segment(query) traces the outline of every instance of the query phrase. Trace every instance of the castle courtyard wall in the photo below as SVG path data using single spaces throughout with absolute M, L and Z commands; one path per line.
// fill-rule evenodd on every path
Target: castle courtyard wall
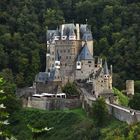
M 50 110 L 59 110 L 68 109 L 72 109 L 81 107 L 81 103 L 80 99 L 74 98 L 76 99 L 72 99 L 56 98 L 47 98 L 45 97 L 39 98 L 31 97 L 33 98 L 29 98 L 28 103 L 28 107 L 31 107 L 41 109 L 47 110 L 45 109 Z

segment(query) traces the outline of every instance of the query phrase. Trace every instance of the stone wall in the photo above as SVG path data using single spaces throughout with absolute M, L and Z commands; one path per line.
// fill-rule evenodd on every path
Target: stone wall
M 83 79 L 81 80 L 86 79 L 90 76 L 88 75 L 91 74 L 93 72 L 94 68 L 94 60 L 85 60 L 83 61 L 82 59 L 81 64 L 81 69 L 80 70 L 76 70 L 76 79 Z
M 108 109 L 110 114 L 111 114 L 116 118 L 121 121 L 128 122 L 126 123 L 130 124 L 140 121 L 140 115 L 138 115 L 138 111 L 130 109 L 130 108 L 123 107 L 118 105 L 112 104 L 107 104 Z
M 121 121 L 127 122 L 128 124 L 132 124 L 138 122 L 140 122 L 140 111 L 131 109 L 131 108 L 126 107 L 115 104 L 107 103 L 106 101 L 107 109 L 108 107 L 109 114 L 113 115 L 115 118 Z M 88 114 L 91 113 L 91 110 L 93 102 L 96 102 L 95 98 L 91 98 L 91 96 L 83 96 L 82 101 L 82 108 L 85 109 Z
M 66 109 L 72 109 L 81 107 L 81 103 L 80 99 L 71 99 L 55 98 L 48 98 L 44 97 L 40 98 L 33 97 L 28 99 L 28 105 L 26 106 L 40 109 L 55 110 L 56 110 L 63 109 L 61 110 Z
M 58 86 L 62 84 L 61 83 L 59 80 L 58 82 L 56 81 L 54 82 L 53 80 L 52 82 L 44 83 L 36 83 L 36 93 L 39 94 L 46 92 L 47 93 L 51 93 L 56 94 Z

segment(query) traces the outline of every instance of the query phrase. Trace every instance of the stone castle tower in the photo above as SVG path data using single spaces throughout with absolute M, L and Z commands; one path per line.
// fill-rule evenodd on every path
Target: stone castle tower
M 88 59 L 89 58 L 93 60 L 93 41 L 92 34 L 87 24 L 80 24 L 82 25 L 76 24 L 76 25 L 72 23 L 73 24 L 63 24 L 58 28 L 55 30 L 48 30 L 47 33 L 47 45 L 46 64 L 46 71 L 47 73 L 50 72 L 55 69 L 60 71 L 60 77 L 62 81 L 66 81 L 68 80 L 73 81 L 79 77 L 81 75 L 78 71 L 77 64 L 82 63 L 80 64 L 87 63 Z M 78 63 L 78 59 L 79 58 L 83 61 Z M 86 52 L 89 55 L 84 56 Z M 86 77 L 84 76 L 84 74 L 82 74 L 84 77 L 82 78 Z M 93 63 L 90 62 L 88 63 L 91 63 L 90 65 Z M 86 73 L 87 77 L 89 76 Z M 83 69 L 84 71 L 84 67 L 83 65 Z M 80 54 L 81 52 L 81 56 Z
M 44 73 L 39 73 L 36 77 L 36 81 L 43 82 L 56 81 L 60 81 L 64 84 L 69 81 L 73 81 L 72 82 L 76 80 L 85 81 L 91 80 L 93 84 L 93 94 L 97 97 L 101 95 L 103 93 L 111 93 L 112 87 L 112 66 L 110 72 L 106 61 L 102 65 L 102 59 L 100 58 L 99 57 L 97 61 L 93 56 L 93 39 L 92 34 L 90 28 L 91 27 L 86 24 L 76 24 L 70 23 L 72 24 L 64 24 L 60 25 L 60 27 L 55 30 L 47 30 L 47 43 L 46 64 L 46 69 Z

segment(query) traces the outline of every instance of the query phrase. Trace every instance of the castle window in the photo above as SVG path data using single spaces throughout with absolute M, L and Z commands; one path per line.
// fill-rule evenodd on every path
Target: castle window
M 67 64 L 64 65 L 67 66 Z
M 77 63 L 77 65 L 80 65 L 80 63 Z
M 68 54 L 70 52 L 69 48 L 68 50 Z
M 91 67 L 91 65 L 88 66 Z
M 91 61 L 88 61 L 88 63 L 91 63 Z
M 64 50 L 64 54 L 66 51 L 67 50 Z
M 71 56 L 69 56 L 69 59 L 71 59 Z
M 54 61 L 54 58 L 52 58 L 52 61 Z
M 80 72 L 83 73 L 83 71 Z
M 66 56 L 66 59 L 68 59 L 68 56 Z
M 54 52 L 52 52 L 52 55 L 54 55 Z

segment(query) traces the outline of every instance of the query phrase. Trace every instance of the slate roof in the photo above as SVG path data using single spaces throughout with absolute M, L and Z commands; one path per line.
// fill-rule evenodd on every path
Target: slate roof
M 55 72 L 56 70 L 55 69 L 51 69 L 50 72 L 50 76 L 48 77 L 48 81 L 53 81 L 55 78 Z
M 93 58 L 89 51 L 88 46 L 87 48 L 87 43 L 85 43 L 83 47 L 79 56 L 80 56 L 80 60 L 93 60 Z
M 47 81 L 47 77 L 48 77 L 46 72 L 40 72 L 36 75 L 35 80 L 37 82 L 41 82 L 45 83 Z
M 70 29 L 69 34 L 69 36 L 75 36 L 75 33 L 73 29 Z
M 109 73 L 107 62 L 105 59 L 104 68 L 104 74 L 108 75 Z
M 87 41 L 93 40 L 93 38 L 91 32 L 87 31 L 83 34 L 82 40 Z
M 87 31 L 87 24 L 81 24 L 80 27 L 80 32 L 83 33 Z
M 52 42 L 55 36 L 60 36 L 60 33 L 58 29 L 54 30 L 48 30 L 47 33 L 47 41 Z

